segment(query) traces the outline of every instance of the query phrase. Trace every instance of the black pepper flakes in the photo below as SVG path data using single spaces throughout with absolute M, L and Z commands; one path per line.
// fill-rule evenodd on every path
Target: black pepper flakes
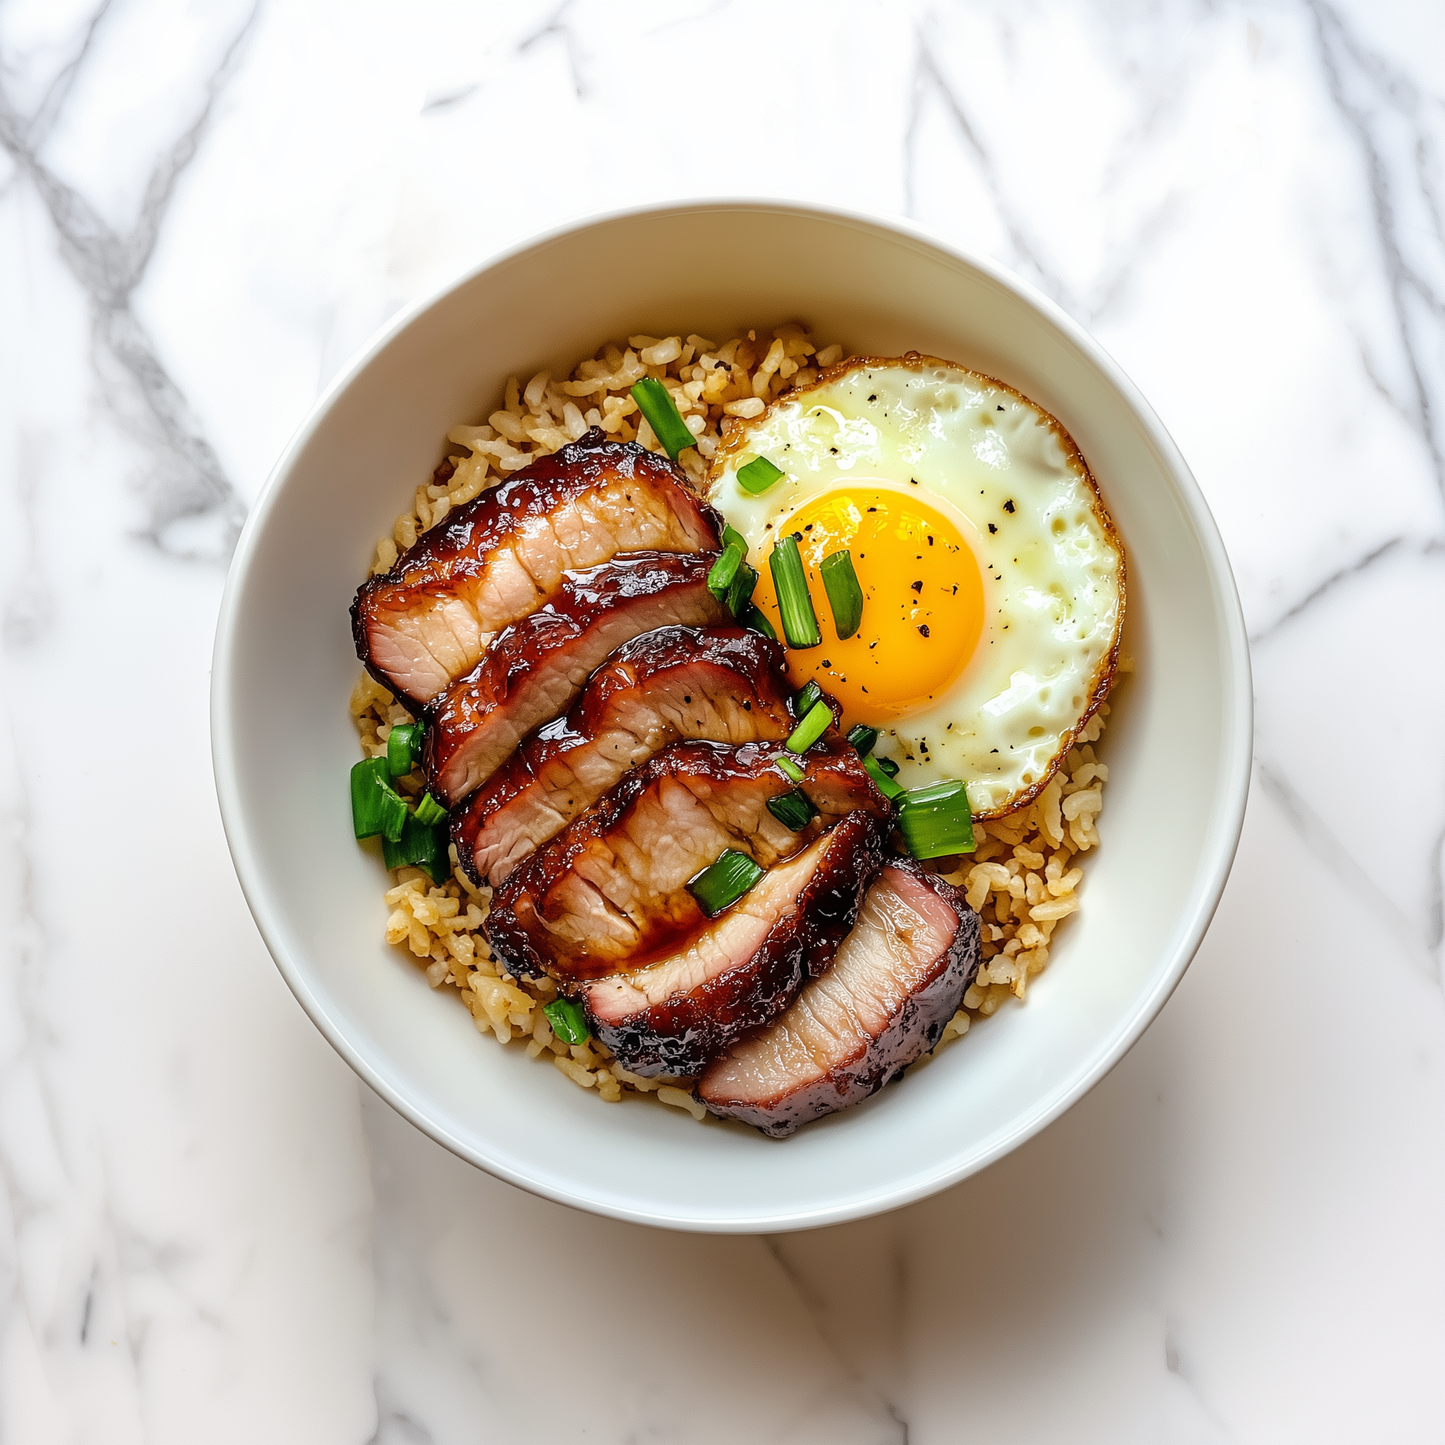
M 918 624 L 918 631 L 926 640 L 930 635 L 930 630 L 927 624 Z
M 997 525 L 991 522 L 988 525 L 988 531 L 992 534 L 996 534 L 998 530 Z
M 1013 514 L 1015 511 L 1015 505 L 1012 499 L 1004 501 L 1004 510 L 1008 513 Z
M 917 580 L 910 584 L 911 589 L 916 593 L 921 593 L 923 584 L 922 580 Z

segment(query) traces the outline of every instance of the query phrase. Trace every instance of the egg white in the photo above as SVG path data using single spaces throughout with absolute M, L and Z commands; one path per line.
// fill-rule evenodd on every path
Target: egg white
M 875 752 L 900 764 L 899 782 L 910 787 L 947 778 L 965 778 L 975 816 L 998 816 L 1039 792 L 1110 687 L 1124 613 L 1124 552 L 1084 461 L 1063 427 L 1045 411 L 1005 385 L 947 362 L 912 354 L 902 359 L 858 358 L 777 401 L 759 418 L 733 430 L 710 471 L 709 500 L 748 541 L 750 562 L 760 568 L 793 512 L 825 492 L 844 486 L 879 484 L 927 493 L 927 500 L 953 518 L 974 550 L 984 581 L 985 617 L 982 637 L 969 663 L 945 693 L 881 733 Z M 759 497 L 742 490 L 735 472 L 756 456 L 765 456 L 787 474 Z

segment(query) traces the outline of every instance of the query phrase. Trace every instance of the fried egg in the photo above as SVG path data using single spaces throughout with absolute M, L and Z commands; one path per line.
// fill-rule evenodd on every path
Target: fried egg
M 1109 690 L 1126 603 L 1124 552 L 1089 471 L 1068 433 L 1052 416 L 1011 388 L 950 363 L 912 354 L 899 359 L 857 358 L 774 402 L 761 416 L 732 430 L 710 470 L 709 500 L 748 542 L 750 563 L 761 573 L 753 601 L 783 637 L 768 559 L 777 537 L 797 533 L 823 643 L 787 653 L 790 677 L 798 687 L 812 679 L 839 700 L 845 728 L 859 722 L 880 730 L 875 752 L 898 763 L 904 787 L 962 777 L 975 816 L 999 816 L 1040 792 Z M 865 600 L 857 634 L 840 640 L 820 571 L 823 558 L 847 548 Z M 738 471 L 761 456 L 785 475 L 756 496 L 739 483 Z

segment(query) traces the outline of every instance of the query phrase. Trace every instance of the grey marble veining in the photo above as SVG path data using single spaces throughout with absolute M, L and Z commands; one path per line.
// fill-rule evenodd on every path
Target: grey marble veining
M 1441 987 L 1445 752 L 1445 10 L 1423 3 L 760 3 L 370 4 L 11 1 L 0 9 L 0 598 L 4 948 L 0 955 L 0 1439 L 31 1441 L 734 1441 L 1429 1441 L 1445 1427 L 1436 1379 L 1445 1332 L 1445 1003 Z M 1259 766 L 1237 867 L 1201 955 L 1160 1019 L 1118 1069 L 1064 1119 L 977 1179 L 889 1217 L 793 1237 L 702 1240 L 589 1218 L 531 1198 L 459 1164 L 366 1094 L 298 1010 L 266 957 L 235 884 L 214 809 L 206 737 L 207 671 L 224 559 L 276 453 L 324 386 L 381 320 L 469 263 L 581 211 L 708 192 L 798 197 L 909 217 L 1020 272 L 1091 329 L 1137 382 L 1181 444 L 1224 530 L 1255 645 Z

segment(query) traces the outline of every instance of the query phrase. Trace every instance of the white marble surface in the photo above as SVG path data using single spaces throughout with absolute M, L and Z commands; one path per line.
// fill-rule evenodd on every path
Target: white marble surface
M 1440 977 L 1445 772 L 1445 7 L 1427 0 L 926 4 L 897 0 L 437 3 L 7 0 L 0 15 L 0 598 L 3 609 L 3 968 L 0 991 L 0 1440 L 58 1442 L 810 1441 L 1415 1442 L 1445 1437 L 1445 1020 Z M 286 437 L 339 366 L 395 308 L 497 248 L 577 213 L 643 199 L 748 191 L 909 215 L 1018 269 L 1089 326 L 1141 385 L 1188 456 L 1225 532 L 1255 642 L 1259 762 L 1239 859 L 1214 928 L 1174 1000 L 1125 1063 L 1066 1118 L 983 1176 L 894 1216 L 797 1237 L 706 1239 L 620 1226 L 534 1200 L 455 1161 L 371 1098 L 313 1030 L 270 965 L 235 884 L 215 810 L 206 736 L 207 667 L 228 542 Z M 551 1241 L 545 1266 L 517 1244 Z

